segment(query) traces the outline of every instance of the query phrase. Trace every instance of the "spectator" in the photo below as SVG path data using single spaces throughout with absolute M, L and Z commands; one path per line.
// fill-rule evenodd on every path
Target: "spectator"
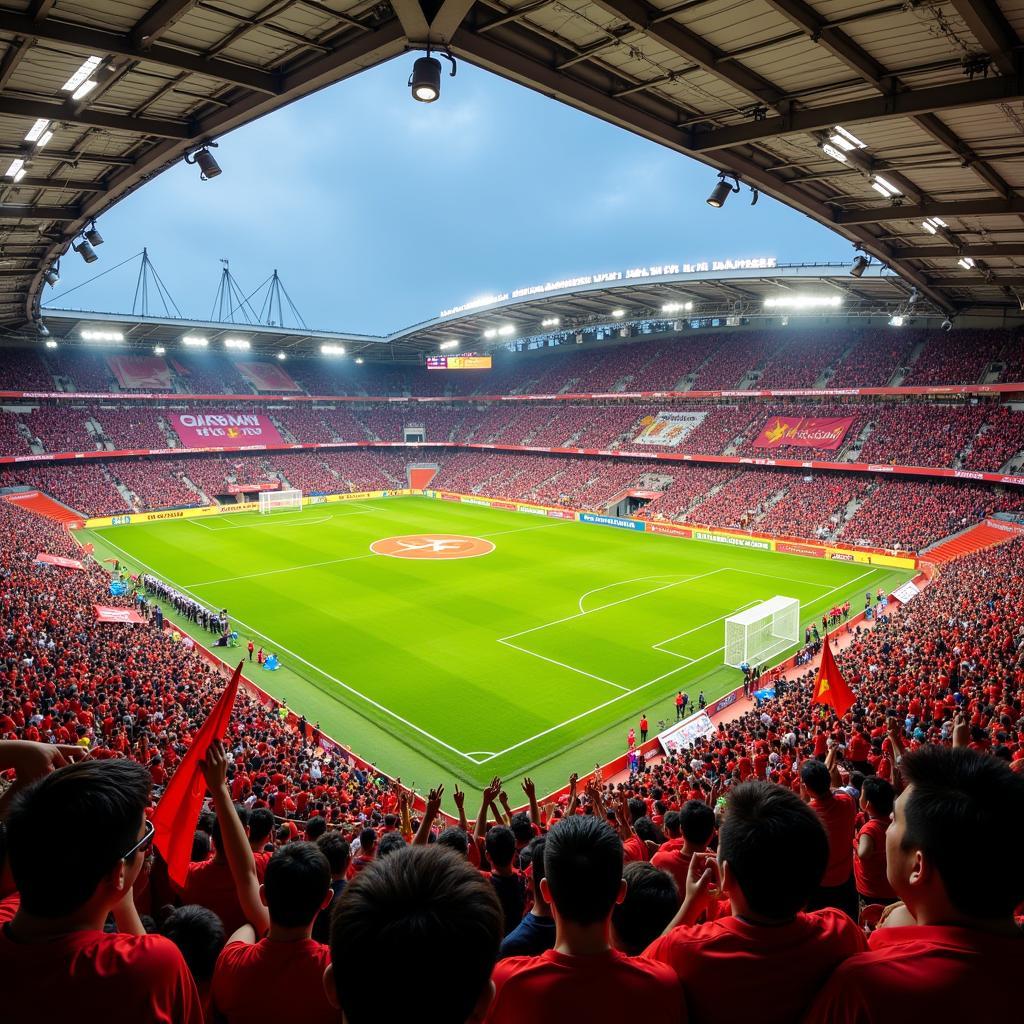
M 216 963 L 226 941 L 226 936 L 222 922 L 210 909 L 196 905 L 187 905 L 173 910 L 167 915 L 159 929 L 160 934 L 171 940 L 179 949 L 196 984 L 202 1004 L 204 1018 L 212 1021 L 212 1006 L 210 1000 L 210 988 Z
M 639 956 L 661 935 L 677 913 L 681 902 L 679 890 L 671 874 L 656 867 L 651 863 L 634 862 L 624 865 L 623 876 L 626 886 L 625 898 L 612 909 L 612 946 L 628 956 Z
M 666 872 L 675 880 L 678 893 L 684 893 L 690 861 L 694 855 L 706 852 L 715 830 L 715 817 L 712 808 L 700 800 L 687 800 L 679 812 L 671 811 L 665 815 L 664 826 L 670 838 L 659 849 L 651 861 L 654 867 Z
M 813 758 L 803 763 L 800 770 L 800 778 L 813 808 L 821 820 L 828 837 L 829 847 L 829 858 L 827 867 L 816 892 L 808 904 L 810 909 L 833 907 L 844 911 L 856 921 L 858 914 L 856 888 L 853 876 L 853 859 L 851 849 L 855 831 L 857 807 L 853 798 L 846 793 L 832 788 L 839 780 L 834 768 L 835 748 L 829 751 L 827 764 Z
M 767 1024 L 790 1024 L 799 1018 L 836 965 L 866 947 L 862 932 L 847 916 L 834 909 L 803 912 L 828 864 L 828 841 L 819 819 L 794 793 L 780 786 L 751 780 L 732 788 L 720 830 L 717 867 L 708 855 L 692 858 L 683 903 L 671 927 L 645 951 L 645 958 L 671 965 L 682 983 L 691 1024 L 720 1021 L 725 1017 Z M 703 924 L 693 924 L 710 907 L 717 883 L 729 899 L 732 914 Z
M 512 863 L 516 853 L 516 841 L 511 829 L 503 825 L 497 825 L 487 832 L 485 843 L 487 857 L 491 865 L 489 877 L 501 903 L 505 924 L 505 935 L 511 933 L 519 924 L 522 919 L 525 906 L 526 887 L 521 874 L 513 868 Z
M 350 844 L 337 832 L 327 832 L 317 840 L 317 846 L 327 859 L 331 873 L 330 887 L 332 894 L 332 901 L 320 911 L 314 924 L 312 936 L 316 941 L 326 945 L 329 941 L 330 923 L 331 913 L 347 884 L 346 878 L 350 862 Z
M 869 938 L 869 951 L 849 959 L 835 973 L 810 1013 L 811 1024 L 901 1024 L 912 1017 L 935 1020 L 1014 1020 L 1021 1016 L 1017 974 L 1024 959 L 1024 937 L 1013 919 L 1024 898 L 1024 778 L 996 758 L 965 748 L 923 747 L 904 756 L 901 769 L 908 785 L 896 802 L 894 821 L 886 836 L 889 881 L 906 909 L 885 921 Z
M 892 785 L 886 780 L 875 776 L 870 776 L 864 780 L 861 792 L 860 806 L 867 819 L 858 832 L 855 841 L 854 874 L 861 907 L 872 904 L 887 904 L 896 901 L 896 896 L 887 878 L 886 849 L 886 834 L 890 824 L 895 795 Z
M 353 875 L 357 874 L 373 861 L 377 844 L 377 832 L 372 828 L 364 828 L 359 835 L 359 851 L 352 860 L 351 871 Z
M 332 918 L 330 964 L 323 980 L 329 999 L 342 1009 L 346 1024 L 378 1024 L 382 1019 L 381 1001 L 396 985 L 430 1003 L 428 1016 L 432 1024 L 462 1024 L 483 1019 L 493 994 L 490 978 L 498 953 L 502 932 L 501 909 L 493 889 L 465 860 L 449 849 L 437 845 L 412 847 L 405 855 L 388 857 L 366 868 L 348 887 Z
M 556 947 L 536 957 L 513 957 L 500 961 L 494 972 L 495 999 L 487 1018 L 488 1024 L 528 1021 L 539 1024 L 572 1020 L 617 1020 L 636 1013 L 639 1007 L 653 1020 L 668 1024 L 685 1020 L 681 993 L 672 971 L 659 964 L 630 958 L 610 946 L 612 910 L 625 897 L 622 842 L 611 826 L 591 815 L 565 818 L 549 833 L 545 850 L 545 875 L 540 891 L 551 906 L 556 925 Z
M 500 950 L 500 957 L 521 956 L 536 956 L 553 947 L 555 942 L 555 925 L 550 906 L 544 896 L 540 884 L 545 876 L 544 863 L 545 837 L 541 836 L 533 840 L 529 847 L 530 857 L 530 869 L 533 903 L 529 913 L 503 939 Z
M 57 995 L 81 1014 L 113 1024 L 151 1021 L 169 1024 L 202 1024 L 203 1014 L 196 987 L 178 947 L 164 937 L 146 935 L 132 902 L 132 887 L 139 874 L 154 832 L 145 816 L 152 782 L 143 766 L 120 759 L 68 764 L 18 794 L 5 825 L 10 865 L 20 898 L 19 910 L 0 932 L 0 986 L 5 1024 L 33 1024 L 40 1019 L 41 1001 Z M 105 933 L 104 923 L 113 911 L 118 930 Z

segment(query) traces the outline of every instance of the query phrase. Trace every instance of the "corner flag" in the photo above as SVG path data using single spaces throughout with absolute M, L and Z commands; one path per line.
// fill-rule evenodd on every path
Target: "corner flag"
M 838 668 L 832 653 L 827 633 L 823 645 L 823 650 L 820 667 L 815 683 L 815 688 L 812 703 L 831 705 L 838 717 L 842 717 L 855 702 L 855 698 Z
M 209 716 L 195 735 L 191 746 L 182 759 L 170 780 L 152 817 L 152 822 L 155 830 L 154 843 L 166 862 L 170 879 L 180 887 L 185 884 L 196 825 L 206 791 L 200 763 L 213 741 L 225 737 L 239 682 L 243 663 L 240 662 Z

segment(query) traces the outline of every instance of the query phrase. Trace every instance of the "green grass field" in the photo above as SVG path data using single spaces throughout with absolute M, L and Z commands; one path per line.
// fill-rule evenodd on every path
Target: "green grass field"
M 860 610 L 865 589 L 893 588 L 912 573 L 857 564 L 763 552 L 414 497 L 309 506 L 301 512 L 238 514 L 88 530 L 99 556 L 116 555 L 132 569 L 152 572 L 212 607 L 226 607 L 241 636 L 279 654 L 284 668 L 274 674 L 252 667 L 251 678 L 352 749 L 421 788 L 454 778 L 477 791 L 495 774 L 510 779 L 529 773 L 544 793 L 562 785 L 569 770 L 584 771 L 623 752 L 627 728 L 645 711 L 653 724 L 674 718 L 673 697 L 679 688 L 712 698 L 738 685 L 740 673 L 722 664 L 725 616 L 778 594 L 800 599 L 804 624 L 847 597 Z M 418 533 L 456 534 L 488 539 L 495 545 L 490 554 L 462 559 L 412 560 L 373 554 L 368 546 L 379 539 Z

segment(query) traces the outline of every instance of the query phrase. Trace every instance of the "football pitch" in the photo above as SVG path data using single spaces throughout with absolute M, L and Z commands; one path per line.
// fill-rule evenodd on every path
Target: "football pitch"
M 513 804 L 520 794 L 514 780 L 529 773 L 543 793 L 563 785 L 569 771 L 585 771 L 624 752 L 628 728 L 646 711 L 654 736 L 659 719 L 674 720 L 674 695 L 682 688 L 695 703 L 702 688 L 709 701 L 739 685 L 741 674 L 723 664 L 724 619 L 776 594 L 800 599 L 803 625 L 846 598 L 860 611 L 865 590 L 893 589 L 912 572 L 766 552 L 416 497 L 392 497 L 318 505 L 265 516 L 250 512 L 86 530 L 99 558 L 116 556 L 133 572 L 150 572 L 213 608 L 227 608 L 240 637 L 280 656 L 281 670 L 269 673 L 251 665 L 250 678 L 352 750 L 421 789 L 455 779 L 477 792 L 496 774 L 508 779 Z M 223 653 L 227 661 L 245 654 L 242 647 Z

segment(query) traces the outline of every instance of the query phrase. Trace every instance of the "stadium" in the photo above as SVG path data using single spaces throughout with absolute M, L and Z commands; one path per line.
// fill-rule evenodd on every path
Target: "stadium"
M 562 1021 L 573 1012 L 608 1022 L 639 1009 L 665 1021 L 889 1022 L 929 1010 L 939 1020 L 1021 1014 L 1010 978 L 1024 951 L 1024 396 L 1023 5 L 1012 0 L 591 2 L 215 0 L 24 0 L 0 8 L 0 337 L 0 1005 L 11 1022 L 35 1020 L 49 987 L 94 1021 L 392 1021 L 426 998 L 431 1021 Z M 747 210 L 743 228 L 650 240 L 650 263 L 624 262 L 615 239 L 554 274 L 538 234 L 536 268 L 502 238 L 512 276 L 470 296 L 456 271 L 416 322 L 394 329 L 384 290 L 366 331 L 339 290 L 328 327 L 309 328 L 276 268 L 251 292 L 222 258 L 211 315 L 183 314 L 168 287 L 212 244 L 183 227 L 178 267 L 142 251 L 110 266 L 111 225 L 177 172 L 239 219 L 298 191 L 282 172 L 271 196 L 232 191 L 229 154 L 238 134 L 384 65 L 408 77 L 406 107 L 444 117 L 450 94 L 487 72 L 700 170 L 703 215 Z M 497 237 L 500 205 L 467 176 L 447 183 L 445 202 L 481 204 Z M 794 259 L 801 224 L 841 242 L 849 258 Z M 752 219 L 773 203 L 776 245 Z M 130 274 L 122 302 L 105 276 Z M 409 228 L 413 266 L 427 248 Z

